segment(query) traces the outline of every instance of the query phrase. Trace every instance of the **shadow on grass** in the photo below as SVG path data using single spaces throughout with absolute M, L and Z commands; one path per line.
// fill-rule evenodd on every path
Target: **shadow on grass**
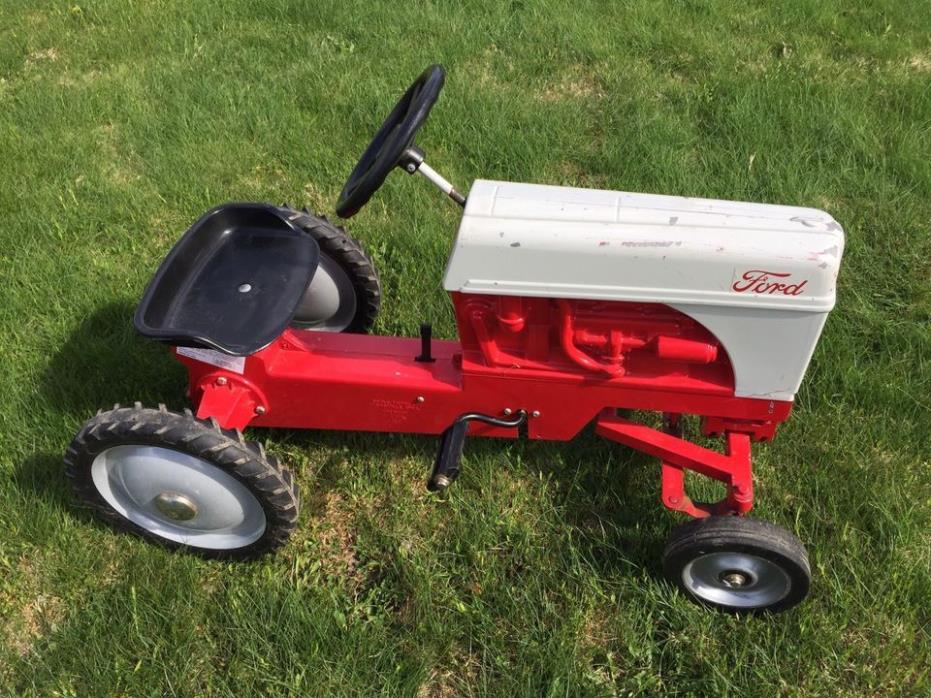
M 5 481 L 5 487 L 0 499 L 0 504 L 7 512 L 16 511 L 14 545 L 23 546 L 22 550 L 40 549 L 53 550 L 60 545 L 63 536 L 70 536 L 75 526 L 89 525 L 102 530 L 107 527 L 87 509 L 76 505 L 71 496 L 69 485 L 64 473 L 63 448 L 61 452 L 42 452 L 36 453 L 15 465 Z
M 546 479 L 554 485 L 554 501 L 568 524 L 576 528 L 587 558 L 606 573 L 633 566 L 657 572 L 659 542 L 670 526 L 658 503 L 658 473 L 653 459 L 598 438 L 588 428 L 569 444 L 472 438 L 467 445 L 464 478 L 469 478 L 468 460 L 493 462 L 505 448 L 510 462 L 519 461 L 520 477 Z M 163 346 L 139 337 L 132 324 L 134 304 L 123 299 L 104 306 L 82 322 L 52 358 L 44 374 L 38 395 L 44 409 L 80 423 L 102 407 L 139 401 L 150 406 L 162 402 L 176 410 L 185 404 L 186 373 Z M 288 430 L 253 430 L 252 437 L 263 440 L 270 435 L 281 447 L 323 447 L 329 455 L 315 468 L 315 493 L 305 493 L 305 497 L 314 497 L 338 487 L 342 477 L 339 468 L 348 452 L 366 464 L 365 476 L 378 477 L 382 463 L 411 458 L 422 460 L 425 483 L 438 443 L 437 438 L 410 435 Z M 13 485 L 29 497 L 38 497 L 74 512 L 62 475 L 61 454 L 39 453 L 22 464 L 13 476 Z
M 644 569 L 654 575 L 660 575 L 660 550 L 673 522 L 659 501 L 659 463 L 649 456 L 598 437 L 590 427 L 569 442 L 555 442 L 478 438 L 467 439 L 461 477 L 452 487 L 456 489 L 492 486 L 505 473 L 488 470 L 488 463 L 504 462 L 509 476 L 525 480 L 533 487 L 541 478 L 549 484 L 551 504 L 559 511 L 559 518 L 576 532 L 575 541 L 585 558 L 602 574 L 637 574 Z M 328 455 L 314 465 L 314 492 L 302 493 L 307 501 L 325 498 L 325 493 L 345 487 L 345 477 L 341 469 L 347 452 L 364 465 L 364 477 L 384 478 L 382 470 L 394 461 L 415 459 L 421 463 L 422 482 L 425 486 L 439 443 L 437 437 L 420 435 L 286 430 L 252 430 L 259 439 L 273 435 L 277 444 L 304 449 L 323 449 Z
M 179 407 L 184 401 L 185 374 L 183 368 L 173 360 L 165 347 L 144 339 L 136 333 L 133 324 L 134 303 L 122 299 L 104 306 L 83 320 L 52 358 L 43 375 L 38 396 L 45 410 L 84 421 L 100 409 L 114 404 L 141 401 L 145 404 L 163 402 Z
M 19 492 L 27 502 L 39 501 L 69 511 L 73 509 L 67 482 L 64 476 L 63 453 L 46 452 L 34 454 L 14 467 L 8 485 Z
M 659 500 L 659 477 L 658 462 L 647 455 L 603 439 L 595 435 L 593 428 L 589 426 L 568 443 L 523 442 L 523 461 L 531 476 L 539 472 L 557 488 L 555 498 L 566 520 L 578 533 L 578 541 L 585 557 L 602 573 L 637 573 L 641 569 L 660 576 L 660 554 L 663 542 L 669 532 L 670 520 Z

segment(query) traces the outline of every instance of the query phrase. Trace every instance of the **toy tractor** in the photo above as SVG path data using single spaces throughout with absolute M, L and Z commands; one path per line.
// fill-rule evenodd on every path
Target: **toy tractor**
M 246 426 L 430 434 L 441 437 L 428 487 L 440 491 L 456 481 L 467 436 L 569 440 L 592 422 L 598 435 L 656 457 L 660 463 L 662 504 L 693 519 L 673 532 L 663 555 L 664 572 L 691 600 L 734 613 L 791 608 L 807 595 L 811 577 L 806 551 L 796 537 L 782 528 L 746 517 L 754 502 L 750 445 L 773 438 L 777 425 L 786 419 L 835 297 L 835 284 L 844 243 L 843 229 L 826 212 L 804 208 L 480 180 L 463 196 L 426 163 L 414 140 L 445 83 L 442 67 L 432 65 L 406 91 L 353 169 L 335 210 L 346 219 L 361 209 L 395 167 L 424 176 L 464 208 L 443 283 L 454 305 L 459 340 L 434 340 L 427 325 L 415 339 L 366 335 L 380 307 L 379 280 L 370 258 L 343 229 L 312 213 L 267 204 L 226 204 L 204 214 L 176 244 L 152 278 L 134 317 L 141 334 L 167 344 L 188 370 L 192 412 L 134 406 L 102 411 L 85 424 L 66 451 L 67 472 L 79 501 L 119 528 L 210 557 L 247 560 L 283 545 L 298 520 L 298 490 L 290 472 L 240 433 Z M 707 504 L 689 499 L 684 484 L 687 470 L 723 482 L 727 492 L 721 501 Z M 703 435 L 723 439 L 723 452 L 684 439 L 681 421 L 685 415 L 699 416 Z M 655 420 L 632 421 L 631 412 L 656 414 Z

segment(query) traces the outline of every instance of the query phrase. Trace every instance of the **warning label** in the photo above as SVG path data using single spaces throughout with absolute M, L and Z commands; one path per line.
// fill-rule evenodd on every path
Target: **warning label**
M 191 358 L 197 361 L 218 367 L 239 374 L 243 374 L 246 357 L 240 356 L 231 356 L 218 351 L 200 348 L 178 347 L 176 349 L 177 354 Z

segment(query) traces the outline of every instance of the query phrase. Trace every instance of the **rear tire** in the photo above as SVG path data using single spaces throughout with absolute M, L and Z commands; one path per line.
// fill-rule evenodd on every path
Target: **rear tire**
M 694 602 L 732 613 L 779 612 L 795 606 L 807 596 L 811 580 L 811 572 L 807 554 L 801 542 L 790 532 L 776 525 L 755 519 L 732 516 L 713 516 L 683 524 L 674 530 L 667 543 L 663 556 L 663 566 L 666 577 Z
M 267 456 L 259 443 L 245 441 L 238 430 L 222 430 L 214 420 L 198 420 L 188 411 L 179 415 L 164 408 L 144 408 L 138 403 L 133 407 L 120 407 L 100 412 L 86 423 L 72 441 L 65 455 L 66 472 L 77 501 L 119 530 L 131 532 L 150 541 L 213 558 L 240 560 L 255 558 L 283 546 L 297 523 L 299 507 L 298 495 L 289 472 L 280 466 L 274 456 Z
M 343 227 L 334 225 L 324 216 L 317 216 L 305 209 L 300 211 L 284 206 L 282 210 L 290 221 L 312 236 L 319 245 L 321 256 L 320 264 L 310 287 L 292 321 L 292 326 L 298 329 L 335 332 L 366 333 L 372 328 L 380 309 L 381 297 L 380 281 L 373 262 L 363 249 L 361 243 L 348 235 Z M 332 292 L 340 293 L 339 305 L 332 317 L 321 316 L 319 306 L 314 300 L 314 293 L 321 293 L 320 285 L 324 280 Z M 326 275 L 329 279 L 317 278 L 317 275 Z

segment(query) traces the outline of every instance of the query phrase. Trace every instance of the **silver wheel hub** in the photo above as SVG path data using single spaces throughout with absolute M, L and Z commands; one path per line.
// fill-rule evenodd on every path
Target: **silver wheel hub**
M 791 590 L 792 582 L 788 574 L 775 562 L 751 553 L 737 552 L 711 552 L 700 556 L 688 563 L 682 570 L 682 579 L 685 587 L 702 600 L 737 609 L 751 609 L 767 607 L 785 598 Z
M 721 574 L 720 577 L 721 582 L 727 587 L 736 589 L 744 587 L 753 582 L 752 579 L 744 573 L 737 571 L 730 571 Z
M 189 497 L 177 492 L 166 491 L 161 493 L 155 497 L 154 502 L 156 508 L 168 518 L 175 521 L 186 521 L 194 518 L 197 514 L 197 506 Z
M 215 464 L 192 455 L 163 447 L 137 444 L 111 447 L 98 454 L 91 466 L 92 481 L 100 495 L 116 512 L 150 533 L 170 541 L 204 549 L 227 550 L 245 547 L 259 539 L 266 530 L 266 516 L 260 502 L 243 483 Z
M 337 263 L 321 251 L 318 267 L 307 290 L 304 295 L 292 320 L 292 324 L 298 328 L 322 331 L 339 332 L 346 329 L 353 321 L 357 308 L 356 292 L 351 278 Z

